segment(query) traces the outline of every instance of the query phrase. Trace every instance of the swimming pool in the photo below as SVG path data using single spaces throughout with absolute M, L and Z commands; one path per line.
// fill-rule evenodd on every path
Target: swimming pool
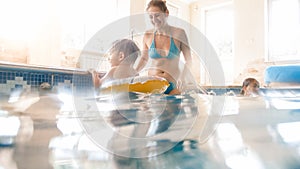
M 240 97 L 222 94 L 212 95 L 197 93 L 192 93 L 174 96 L 160 95 L 149 95 L 133 93 L 118 93 L 100 96 L 96 94 L 90 86 L 73 88 L 83 81 L 72 78 L 70 87 L 53 87 L 49 89 L 37 86 L 29 91 L 25 89 L 20 90 L 14 89 L 7 93 L 2 92 L 0 100 L 1 104 L 0 129 L 0 167 L 5 168 L 126 168 L 233 168 L 300 168 L 300 139 L 299 135 L 300 125 L 300 91 L 296 89 L 263 89 L 262 96 L 258 97 Z

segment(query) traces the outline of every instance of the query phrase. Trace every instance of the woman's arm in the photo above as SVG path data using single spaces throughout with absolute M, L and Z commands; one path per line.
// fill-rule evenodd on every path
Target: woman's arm
M 139 72 L 144 68 L 147 63 L 149 59 L 148 52 L 149 47 L 148 47 L 147 43 L 149 40 L 149 34 L 147 31 L 144 35 L 143 39 L 143 43 L 141 55 L 141 58 L 136 68 L 136 71 Z
M 182 81 L 182 85 L 188 85 L 186 86 L 181 86 L 184 87 L 196 87 L 197 85 L 196 81 L 192 73 L 192 68 L 193 66 L 191 52 L 187 36 L 184 30 L 183 29 L 181 35 L 180 33 L 181 40 L 180 47 L 185 60 L 185 62 L 184 67 L 182 73 L 181 71 L 180 80 Z
M 180 47 L 184 57 L 186 64 L 186 65 L 191 66 L 192 59 L 191 54 L 190 48 L 187 36 L 184 30 L 182 30 L 182 32 L 180 34 L 180 41 L 181 39 Z

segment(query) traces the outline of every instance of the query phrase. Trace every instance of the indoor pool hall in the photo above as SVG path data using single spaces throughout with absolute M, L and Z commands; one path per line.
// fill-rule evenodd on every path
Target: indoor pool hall
M 0 2 L 0 169 L 300 169 L 300 0 L 110 0 L 106 1 L 94 0 L 75 1 L 67 0 L 10 0 Z

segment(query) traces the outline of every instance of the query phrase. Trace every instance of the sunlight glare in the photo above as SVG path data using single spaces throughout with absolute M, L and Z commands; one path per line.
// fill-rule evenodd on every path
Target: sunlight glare
M 287 110 L 294 109 L 300 109 L 300 99 L 296 98 L 290 98 L 292 99 L 287 98 L 283 99 L 284 98 L 275 98 L 270 101 L 272 106 L 273 106 L 277 109 Z
M 18 0 L 4 1 L 0 1 L 0 19 L 2 23 L 0 30 L 0 37 L 7 39 L 20 41 L 24 42 L 28 42 L 34 38 L 38 25 L 41 21 L 47 10 L 47 4 L 37 0 L 20 1 Z
M 290 123 L 281 123 L 277 125 L 277 129 L 281 137 L 283 138 L 284 142 L 289 143 L 299 143 L 300 139 L 299 131 L 300 129 L 300 122 L 292 122 Z
M 239 131 L 234 124 L 228 123 L 222 123 L 221 125 L 220 123 L 217 129 L 218 140 L 218 144 L 221 150 L 225 153 L 227 153 L 237 151 L 243 148 L 244 146 L 243 140 Z

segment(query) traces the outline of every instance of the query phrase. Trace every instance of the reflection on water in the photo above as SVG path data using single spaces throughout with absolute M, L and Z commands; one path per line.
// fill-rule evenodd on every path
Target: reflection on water
M 20 121 L 18 117 L 14 116 L 10 116 L 8 117 L 0 117 L 0 145 L 2 145 L 2 146 L 14 144 L 14 140 L 18 133 L 18 131 L 20 127 Z
M 234 124 L 230 123 L 223 123 L 219 125 L 219 126 L 216 133 L 217 139 L 218 137 L 217 143 L 222 153 L 225 158 L 226 165 L 230 168 L 235 169 L 245 168 L 250 169 L 254 168 L 258 169 L 263 168 L 263 166 L 260 160 L 254 152 L 252 152 L 251 148 L 246 145 L 243 140 L 242 136 L 240 132 Z
M 299 93 L 295 91 L 277 91 L 272 94 L 268 90 L 260 97 L 250 98 L 231 96 L 216 96 L 193 93 L 175 96 L 157 95 L 148 95 L 133 93 L 122 93 L 110 95 L 93 97 L 86 95 L 74 96 L 72 92 L 61 91 L 57 93 L 32 94 L 25 96 L 21 92 L 15 102 L 8 102 L 10 97 L 1 98 L 0 133 L 0 168 L 14 169 L 21 168 L 113 168 L 117 169 L 130 168 L 176 168 L 180 169 L 201 168 L 216 169 L 225 168 L 257 168 L 261 169 L 278 168 L 300 168 L 300 140 L 299 136 L 300 124 Z M 14 105 L 19 102 L 22 106 L 15 109 Z M 288 93 L 286 96 L 278 94 Z M 31 101 L 26 102 L 26 98 Z
M 201 151 L 197 148 L 201 133 L 201 127 L 205 126 L 211 106 L 212 97 L 203 95 L 180 95 L 176 96 L 154 95 L 148 95 L 133 93 L 120 93 L 116 94 L 97 97 L 96 99 L 84 98 L 75 101 L 81 104 L 75 118 L 68 118 L 65 116 L 58 116 L 57 125 L 63 135 L 51 139 L 49 146 L 54 166 L 79 166 L 83 168 L 94 165 L 109 168 L 199 168 L 217 165 L 209 161 L 208 155 Z M 78 124 L 83 126 L 83 130 L 77 127 Z M 185 163 L 179 161 L 186 158 Z M 70 128 L 71 122 L 75 127 Z
M 299 133 L 300 129 L 300 122 L 292 122 L 290 123 L 279 123 L 277 126 L 277 130 L 285 143 L 292 144 L 300 144 L 300 137 Z
M 287 109 L 285 110 L 294 109 L 300 109 L 300 98 L 280 98 L 276 97 L 274 98 L 270 98 L 267 100 L 268 104 L 269 104 L 276 108 L 277 109 Z

